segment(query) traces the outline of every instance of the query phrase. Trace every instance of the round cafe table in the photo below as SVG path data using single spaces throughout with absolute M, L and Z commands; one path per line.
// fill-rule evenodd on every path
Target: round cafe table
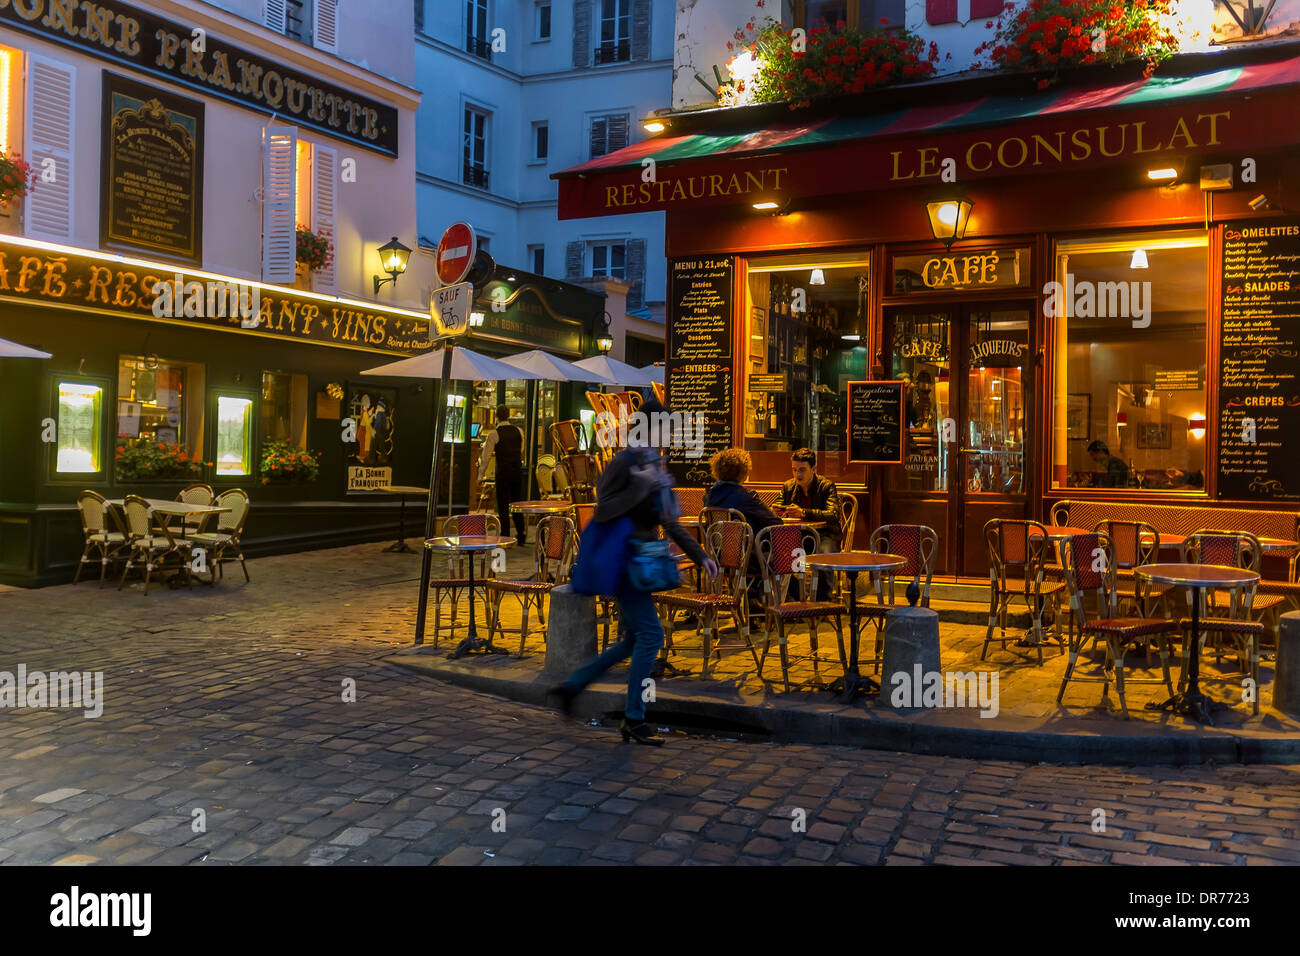
M 1191 588 L 1191 630 L 1186 690 L 1161 703 L 1150 702 L 1146 706 L 1148 710 L 1168 710 L 1174 713 L 1192 717 L 1203 723 L 1213 723 L 1210 712 L 1213 707 L 1222 705 L 1201 693 L 1199 686 L 1199 656 L 1200 597 L 1203 587 L 1233 591 L 1259 581 L 1259 574 L 1242 569 L 1202 564 L 1165 563 L 1143 565 L 1135 568 L 1135 574 L 1157 583 Z
M 414 553 L 412 549 L 405 542 L 405 508 L 407 496 L 428 496 L 429 492 L 428 488 L 416 486 L 392 485 L 386 485 L 377 489 L 383 493 L 397 495 L 400 500 L 398 540 L 383 550 L 384 553 Z
M 426 539 L 425 548 L 446 553 L 470 555 L 469 568 L 469 619 L 466 637 L 448 657 L 454 660 L 474 651 L 497 654 L 509 654 L 508 650 L 494 646 L 488 638 L 479 638 L 476 627 L 475 608 L 474 558 L 478 554 L 512 546 L 517 542 L 512 536 L 443 536 Z
M 515 502 L 510 504 L 510 509 L 511 514 L 536 515 L 541 516 L 555 514 L 565 514 L 573 508 L 572 504 L 569 500 L 552 499 L 550 500 L 536 500 Z
M 851 551 L 808 555 L 804 559 L 807 566 L 811 568 L 845 573 L 849 580 L 850 644 L 851 651 L 848 669 L 843 677 L 832 683 L 829 689 L 834 693 L 842 693 L 841 703 L 851 704 L 858 694 L 879 693 L 881 688 L 874 680 L 859 673 L 858 665 L 859 647 L 859 621 L 856 582 L 858 573 L 895 569 L 905 566 L 908 560 L 898 555 Z
M 1069 526 L 1060 526 L 1046 525 L 1047 533 L 1048 538 L 1054 541 L 1058 541 L 1068 537 L 1094 533 L 1091 529 L 1081 527 Z M 1036 528 L 1031 528 L 1029 537 L 1038 537 L 1039 534 Z

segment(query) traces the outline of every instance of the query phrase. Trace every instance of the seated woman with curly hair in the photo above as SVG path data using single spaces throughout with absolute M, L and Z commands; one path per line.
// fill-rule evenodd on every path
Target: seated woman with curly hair
M 782 524 L 781 520 L 760 500 L 755 492 L 745 487 L 744 483 L 752 470 L 752 459 L 748 452 L 737 448 L 731 448 L 715 453 L 710 460 L 711 471 L 716 480 L 705 496 L 705 506 L 710 507 L 735 509 L 743 514 L 756 535 L 765 527 Z

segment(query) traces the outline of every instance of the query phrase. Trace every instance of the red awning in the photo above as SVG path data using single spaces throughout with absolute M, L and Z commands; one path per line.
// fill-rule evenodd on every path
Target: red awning
M 761 198 L 823 195 L 940 182 L 945 159 L 953 161 L 956 181 L 1044 172 L 1058 172 L 1135 162 L 1167 164 L 1194 154 L 1266 148 L 1300 143 L 1293 117 L 1300 114 L 1300 57 L 1234 66 L 1183 76 L 1160 76 L 1107 85 L 1088 85 L 1013 96 L 985 96 L 864 115 L 810 117 L 729 130 L 652 138 L 559 173 L 559 219 L 569 219 L 697 206 L 751 203 Z

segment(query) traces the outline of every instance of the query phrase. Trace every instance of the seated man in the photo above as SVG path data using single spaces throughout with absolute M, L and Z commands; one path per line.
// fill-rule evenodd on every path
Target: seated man
M 710 468 L 715 481 L 706 494 L 704 501 L 706 507 L 734 509 L 742 513 L 756 536 L 762 529 L 783 523 L 758 497 L 754 491 L 745 487 L 744 483 L 752 469 L 752 459 L 748 452 L 737 448 L 731 448 L 715 453 L 710 460 Z M 751 606 L 761 599 L 763 589 L 756 548 L 751 554 L 748 571 Z
M 777 509 L 783 517 L 800 519 L 812 522 L 824 522 L 824 527 L 818 529 L 820 540 L 819 552 L 825 553 L 841 551 L 843 547 L 840 508 L 837 489 L 834 483 L 816 473 L 816 452 L 802 447 L 791 455 L 792 478 L 783 484 Z M 827 600 L 829 596 L 829 580 L 825 574 L 820 574 L 817 600 Z
M 1100 440 L 1094 440 L 1087 448 L 1088 455 L 1103 471 L 1094 475 L 1094 486 L 1122 488 L 1128 486 L 1129 476 L 1129 468 L 1122 459 L 1112 456 L 1106 443 Z

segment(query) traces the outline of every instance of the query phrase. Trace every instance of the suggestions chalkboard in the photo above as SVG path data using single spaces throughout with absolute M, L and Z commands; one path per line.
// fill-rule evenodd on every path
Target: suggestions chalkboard
M 853 463 L 882 464 L 902 464 L 904 460 L 904 421 L 905 381 L 859 381 L 848 383 L 848 462 Z
M 670 265 L 669 346 L 665 380 L 667 402 L 674 411 L 690 417 L 691 427 L 669 452 L 669 466 L 676 480 L 683 485 L 702 486 L 712 482 L 707 460 L 714 452 L 734 446 L 733 419 L 734 398 L 732 364 L 734 259 L 728 257 L 674 260 Z M 695 430 L 694 423 L 702 422 L 702 431 Z
M 1300 251 L 1300 223 L 1230 224 L 1224 229 L 1220 358 L 1218 469 L 1217 495 L 1229 499 L 1300 499 L 1300 455 L 1284 446 L 1300 432 Z

